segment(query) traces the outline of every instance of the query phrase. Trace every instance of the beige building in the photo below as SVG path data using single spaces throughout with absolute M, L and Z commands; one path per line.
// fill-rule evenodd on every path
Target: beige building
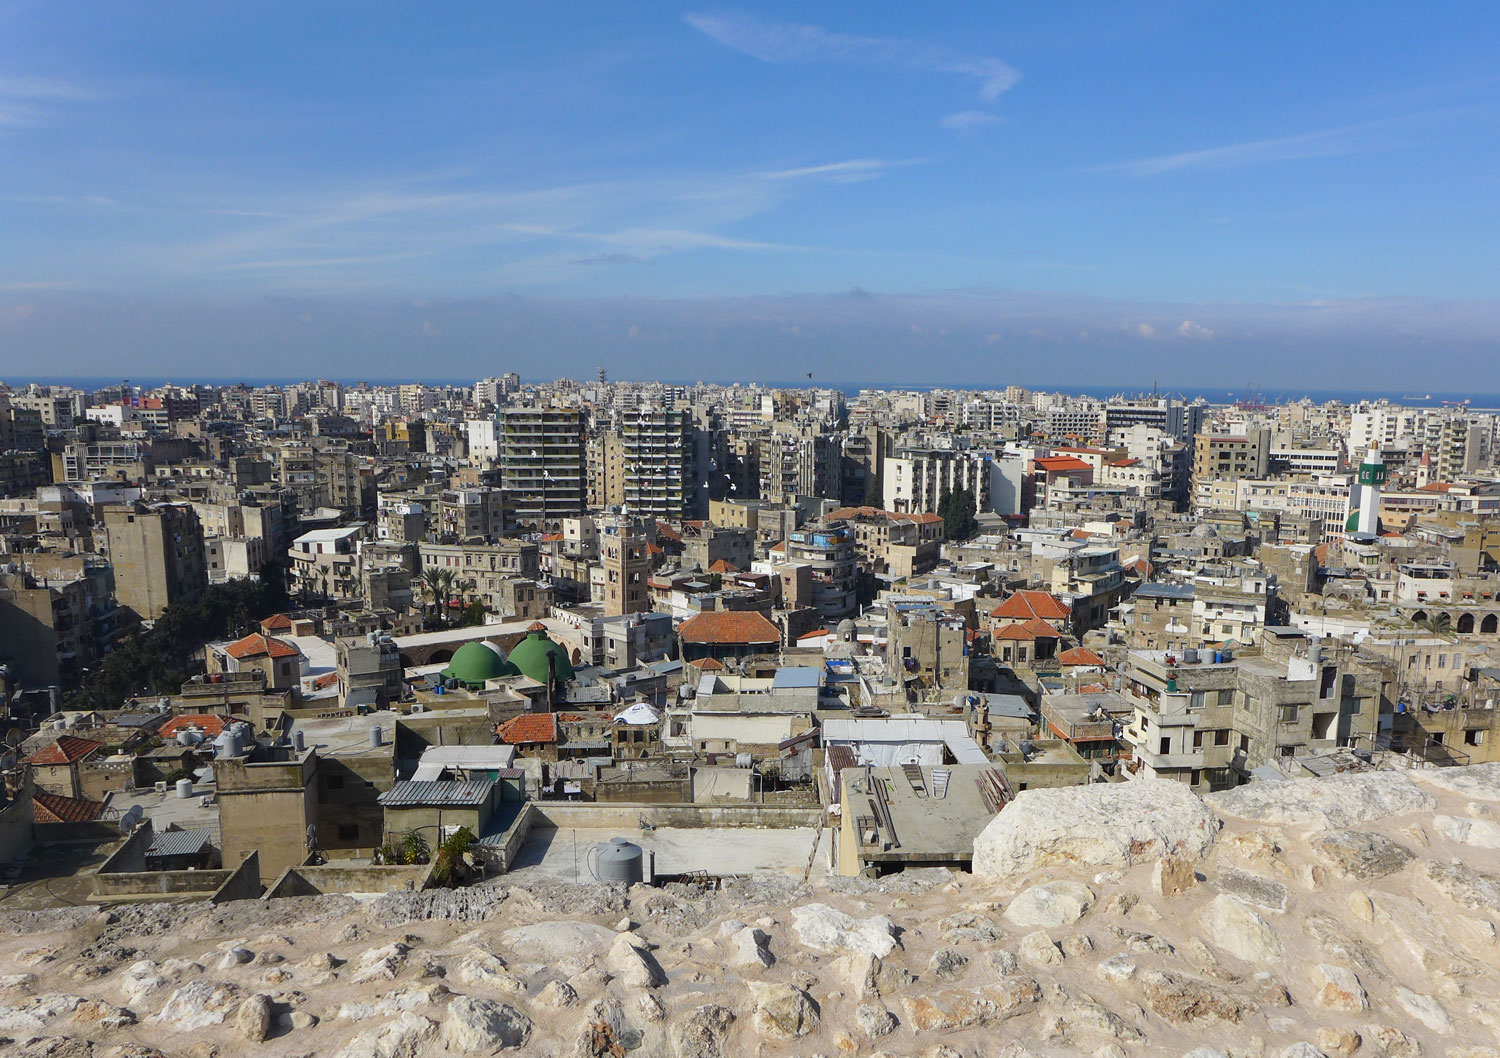
M 196 599 L 206 589 L 208 578 L 203 535 L 196 512 L 188 505 L 159 504 L 155 505 L 136 504 L 129 506 L 105 507 L 104 516 L 110 559 L 114 570 L 116 599 L 144 620 L 156 620 L 171 603 Z

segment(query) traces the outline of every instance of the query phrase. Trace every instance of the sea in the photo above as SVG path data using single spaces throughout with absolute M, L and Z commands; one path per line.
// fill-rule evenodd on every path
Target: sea
M 1199 399 L 1219 405 L 1241 402 L 1278 405 L 1308 400 L 1317 405 L 1336 400 L 1347 404 L 1378 400 L 1415 407 L 1437 407 L 1468 401 L 1470 410 L 1500 410 L 1500 393 L 1412 390 L 1407 392 L 1357 389 L 1271 389 L 1228 385 L 1218 386 L 1159 386 L 1154 389 L 1117 385 L 1080 385 L 1069 382 L 1039 382 L 1021 383 L 975 380 L 964 385 L 902 381 L 829 381 L 805 378 L 796 380 L 717 379 L 662 379 L 663 384 L 690 386 L 702 383 L 723 385 L 754 384 L 776 389 L 838 389 L 853 399 L 861 390 L 926 391 L 938 389 L 999 390 L 1016 383 L 1031 391 L 1069 394 L 1105 399 L 1123 395 L 1136 397 L 1157 395 L 1189 402 Z M 182 377 L 129 377 L 129 384 L 147 389 L 169 384 L 285 386 L 310 380 L 312 376 L 254 377 L 203 376 L 198 378 Z M 50 385 L 68 385 L 92 391 L 122 384 L 119 377 L 41 375 L 0 379 L 14 388 L 33 382 Z M 392 385 L 415 382 L 446 386 L 472 386 L 477 378 L 427 378 L 406 376 L 398 378 L 355 377 L 330 379 L 346 384 Z M 537 384 L 551 379 L 523 379 Z

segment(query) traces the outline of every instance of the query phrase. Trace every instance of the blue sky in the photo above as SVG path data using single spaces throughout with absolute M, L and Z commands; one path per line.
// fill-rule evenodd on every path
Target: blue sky
M 1356 364 L 1363 378 L 1401 389 L 1440 370 L 1448 387 L 1500 390 L 1496 180 L 1500 7 L 1480 4 L 861 4 L 714 6 L 649 4 L 73 3 L 0 1 L 0 377 L 13 377 L 40 356 L 88 375 L 139 362 L 138 373 L 236 374 L 246 357 L 391 377 L 440 359 L 454 375 L 517 368 L 536 376 L 585 371 L 604 359 L 618 377 L 794 377 L 811 357 L 831 380 L 1121 383 L 1158 373 L 1192 384 L 1306 373 L 1309 386 L 1339 385 Z

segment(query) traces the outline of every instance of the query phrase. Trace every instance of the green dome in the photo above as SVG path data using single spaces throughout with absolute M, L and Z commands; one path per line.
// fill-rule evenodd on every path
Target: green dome
M 507 660 L 499 647 L 487 641 L 477 641 L 464 644 L 454 654 L 449 664 L 441 673 L 443 678 L 455 678 L 467 686 L 480 687 L 488 680 L 500 677 L 518 675 L 520 671 L 514 664 Z
M 540 683 L 547 683 L 549 679 L 549 656 L 554 659 L 552 670 L 558 680 L 566 682 L 573 679 L 573 669 L 565 649 L 547 637 L 546 632 L 533 630 L 511 650 L 510 661 L 523 674 Z

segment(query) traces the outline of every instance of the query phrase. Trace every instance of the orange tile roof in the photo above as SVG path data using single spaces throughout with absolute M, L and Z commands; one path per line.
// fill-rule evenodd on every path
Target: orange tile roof
M 190 727 L 196 728 L 210 738 L 221 734 L 228 721 L 226 717 L 214 714 L 199 713 L 197 714 L 181 714 L 170 719 L 161 727 L 158 733 L 164 739 L 174 738 L 179 732 Z
M 1055 597 L 1044 591 L 1023 589 L 1011 595 L 990 611 L 990 616 L 1023 620 L 1030 618 L 1039 618 L 1050 621 L 1065 620 L 1070 616 L 1070 608 Z
M 237 660 L 267 656 L 274 658 L 295 657 L 300 653 L 296 647 L 282 640 L 259 633 L 253 633 L 229 645 L 225 649 L 228 654 Z
M 277 614 L 263 620 L 260 624 L 261 630 L 266 633 L 283 632 L 290 632 L 293 627 L 293 620 L 286 614 Z
M 540 539 L 540 542 L 557 542 L 566 539 L 563 533 L 552 533 L 550 534 L 543 534 Z
M 104 748 L 104 743 L 65 734 L 55 742 L 31 755 L 25 762 L 35 765 L 49 765 L 70 764 L 83 760 Z
M 710 564 L 708 571 L 711 573 L 734 573 L 739 572 L 738 567 L 722 558 Z
M 818 628 L 803 634 L 797 637 L 799 640 L 809 638 L 824 636 L 829 635 L 829 629 L 825 628 Z
M 786 541 L 780 541 L 771 545 L 768 550 L 772 552 L 786 552 Z
M 659 521 L 656 525 L 656 530 L 658 537 L 663 537 L 669 540 L 680 543 L 682 539 L 680 533 L 668 525 Z
M 100 818 L 105 807 L 103 802 L 80 798 L 69 797 L 40 791 L 36 791 L 33 797 L 34 822 L 39 823 L 68 823 L 92 821 Z
M 1102 666 L 1106 663 L 1097 653 L 1085 647 L 1079 646 L 1068 649 L 1062 652 L 1059 658 L 1059 664 L 1073 666 Z
M 776 626 L 757 611 L 711 611 L 697 614 L 683 622 L 678 629 L 680 641 L 704 644 L 748 644 L 779 643 L 780 633 Z
M 552 743 L 557 741 L 557 716 L 551 713 L 525 713 L 512 718 L 497 726 L 496 733 L 502 743 L 510 745 L 525 744 Z
M 861 517 L 870 518 L 881 516 L 897 521 L 905 521 L 929 524 L 942 521 L 942 517 L 932 512 L 915 513 L 895 512 L 872 506 L 850 506 L 832 510 L 825 516 L 828 521 L 847 520 Z

